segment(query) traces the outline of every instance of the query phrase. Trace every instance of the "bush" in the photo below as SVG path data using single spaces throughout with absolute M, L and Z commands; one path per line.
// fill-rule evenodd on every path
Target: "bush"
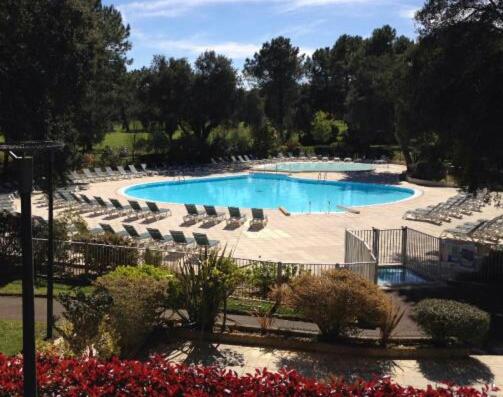
M 78 291 L 72 294 L 60 294 L 57 299 L 62 305 L 64 309 L 63 315 L 64 321 L 58 323 L 56 328 L 59 335 L 63 338 L 65 346 L 61 347 L 62 352 L 66 354 L 70 353 L 77 356 L 86 355 L 93 356 L 95 351 L 101 357 L 106 358 L 116 351 L 109 351 L 105 352 L 102 343 L 106 338 L 104 330 L 105 326 L 104 321 L 105 314 L 108 310 L 112 302 L 108 295 L 98 291 L 88 295 L 81 291 Z
M 422 179 L 426 180 L 439 181 L 445 178 L 446 174 L 446 169 L 444 165 L 440 160 L 436 159 L 437 160 L 421 161 L 411 165 L 410 170 L 411 176 L 415 178 Z
M 327 382 L 323 382 L 304 377 L 293 370 L 282 369 L 278 372 L 270 372 L 265 369 L 241 376 L 233 371 L 227 371 L 216 367 L 188 366 L 171 363 L 161 356 L 155 356 L 145 361 L 130 361 L 114 359 L 109 361 L 103 361 L 94 359 L 82 360 L 45 355 L 37 357 L 38 391 L 41 396 L 195 396 L 203 397 L 216 396 L 294 396 L 298 397 L 317 396 L 321 397 L 338 395 L 342 396 L 391 397 L 423 396 L 436 397 L 480 397 L 492 394 L 492 388 L 482 391 L 467 387 L 458 388 L 453 386 L 435 387 L 429 386 L 427 390 L 404 387 L 394 383 L 388 378 L 367 381 L 361 380 L 347 382 L 340 378 Z M 23 395 L 22 358 L 0 355 L 0 395 L 17 397 Z
M 389 309 L 389 299 L 378 287 L 350 270 L 344 269 L 335 269 L 324 273 L 320 276 L 315 276 L 308 274 L 303 274 L 293 281 L 289 300 L 291 304 L 308 318 L 318 325 L 324 339 L 332 339 L 357 333 L 359 324 L 371 327 L 376 327 L 380 325 Z
M 202 250 L 195 257 L 187 259 L 182 263 L 178 276 L 180 280 L 181 294 L 180 299 L 183 303 L 183 307 L 187 312 L 187 321 L 197 328 L 212 332 L 217 315 L 220 311 L 220 307 L 224 306 L 224 315 L 225 313 L 227 300 L 242 280 L 243 274 L 230 254 L 226 254 L 224 249 L 221 253 L 217 250 Z
M 146 339 L 157 325 L 161 324 L 161 316 L 165 309 L 178 297 L 178 284 L 176 278 L 168 271 L 148 265 L 142 265 L 135 267 L 120 266 L 114 271 L 97 279 L 96 286 L 110 296 L 112 303 L 107 312 L 111 327 L 119 337 L 118 344 L 122 356 L 129 356 L 142 347 Z
M 489 330 L 490 322 L 490 318 L 489 314 L 471 305 L 451 300 L 433 299 L 425 299 L 420 302 L 414 307 L 413 316 L 420 326 L 432 339 L 437 344 L 444 345 L 453 338 L 458 341 L 469 344 L 478 344 L 484 340 Z
M 246 275 L 247 281 L 252 287 L 256 289 L 259 297 L 263 299 L 267 298 L 273 286 L 277 284 L 289 283 L 292 279 L 298 275 L 298 266 L 294 265 L 280 265 L 280 263 L 262 262 L 249 268 Z M 279 266 L 281 266 L 281 274 L 278 273 Z

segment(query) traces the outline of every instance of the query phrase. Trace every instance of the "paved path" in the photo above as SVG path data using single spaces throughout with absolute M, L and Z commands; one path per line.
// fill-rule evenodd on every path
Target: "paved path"
M 472 385 L 480 387 L 486 384 L 496 384 L 501 388 L 503 384 L 503 356 L 474 356 L 464 359 L 443 359 L 403 360 L 372 359 L 337 356 L 326 354 L 286 351 L 277 349 L 237 346 L 221 344 L 195 344 L 190 342 L 168 345 L 163 348 L 156 348 L 156 353 L 167 353 L 172 361 L 190 364 L 218 365 L 234 370 L 240 374 L 254 373 L 255 368 L 267 368 L 272 371 L 285 367 L 295 369 L 306 376 L 327 379 L 333 376 L 342 376 L 347 379 L 362 377 L 369 379 L 375 376 L 390 376 L 400 384 L 424 388 L 429 384 L 438 384 L 446 380 L 450 380 L 460 385 Z

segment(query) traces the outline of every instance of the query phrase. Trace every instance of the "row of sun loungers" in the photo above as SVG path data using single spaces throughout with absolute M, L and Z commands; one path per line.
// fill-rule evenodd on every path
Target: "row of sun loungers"
M 124 217 L 156 221 L 171 216 L 171 209 L 159 208 L 155 202 L 145 201 L 146 207 L 143 207 L 138 201 L 132 200 L 128 200 L 129 205 L 124 205 L 117 199 L 112 198 L 108 199 L 109 203 L 99 196 L 89 197 L 85 194 L 78 194 L 72 191 L 65 191 L 57 190 L 55 197 L 55 208 L 60 208 L 78 205 L 82 213 L 88 212 L 98 215 Z M 228 216 L 223 212 L 217 210 L 214 206 L 208 205 L 203 206 L 204 210 L 199 209 L 195 204 L 185 204 L 187 214 L 183 217 L 183 221 L 187 223 L 201 222 L 208 223 L 217 224 L 225 220 L 227 225 L 240 226 L 247 221 L 246 215 L 241 213 L 240 209 L 236 207 L 228 207 Z M 250 222 L 250 226 L 259 226 L 266 227 L 269 218 L 264 214 L 263 208 L 253 208 Z
M 487 191 L 476 195 L 465 193 L 461 193 L 445 201 L 435 205 L 408 211 L 404 214 L 403 219 L 432 223 L 440 226 L 443 222 L 450 222 L 452 218 L 460 219 L 465 215 L 470 215 L 474 212 L 480 212 L 482 208 L 486 205 L 486 197 Z
M 226 220 L 227 225 L 239 226 L 245 223 L 247 219 L 246 215 L 241 213 L 240 209 L 236 207 L 228 207 L 229 214 L 227 218 L 224 212 L 217 211 L 214 206 L 205 205 L 204 210 L 198 209 L 196 205 L 192 204 L 185 204 L 185 206 L 187 213 L 183 218 L 185 223 L 196 223 L 202 221 L 206 223 L 211 223 L 215 224 L 220 222 Z M 261 208 L 251 208 L 252 218 L 250 221 L 250 227 L 259 226 L 264 227 L 267 225 L 268 219 Z
M 173 248 L 178 251 L 185 251 L 194 248 L 218 248 L 221 243 L 217 240 L 210 240 L 206 234 L 193 232 L 193 238 L 186 237 L 183 231 L 178 231 L 170 230 L 169 235 L 165 235 L 156 228 L 147 228 L 145 233 L 138 232 L 134 225 L 127 224 L 123 224 L 124 231 L 116 232 L 110 224 L 100 223 L 100 226 L 103 232 L 128 237 L 134 241 L 140 246 L 154 244 L 158 247 L 165 249 L 168 248 Z
M 75 184 L 83 184 L 93 182 L 97 182 L 112 181 L 116 180 L 137 178 L 142 177 L 156 175 L 158 172 L 148 169 L 146 164 L 141 164 L 141 170 L 139 170 L 133 165 L 129 165 L 127 170 L 121 166 L 117 166 L 117 171 L 108 166 L 103 168 L 96 167 L 92 172 L 89 168 L 84 168 L 81 174 L 76 171 L 71 171 L 68 175 L 68 179 Z
M 447 229 L 442 232 L 441 237 L 451 237 L 465 240 L 480 241 L 496 243 L 503 241 L 503 215 L 490 220 L 480 219 L 475 222 L 468 222 L 454 228 Z

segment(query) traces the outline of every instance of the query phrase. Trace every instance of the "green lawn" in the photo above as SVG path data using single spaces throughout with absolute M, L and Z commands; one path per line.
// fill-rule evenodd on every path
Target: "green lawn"
M 21 280 L 15 280 L 7 284 L 0 286 L 0 294 L 21 294 L 22 288 Z M 56 296 L 62 293 L 66 293 L 71 291 L 77 287 L 70 285 L 59 283 L 54 283 L 54 293 Z M 45 280 L 37 280 L 35 287 L 35 294 L 40 295 L 46 295 L 47 291 L 46 284 Z M 85 286 L 81 288 L 87 293 L 92 291 L 93 286 Z
M 107 146 L 113 149 L 118 149 L 122 147 L 126 147 L 131 150 L 133 146 L 134 140 L 136 134 L 136 141 L 139 141 L 141 139 L 148 139 L 150 136 L 150 134 L 146 132 L 131 133 L 127 133 L 120 131 L 114 131 L 106 134 L 104 140 L 100 144 L 96 145 L 95 149 L 102 149 Z
M 20 352 L 22 348 L 22 322 L 19 320 L 0 320 L 0 353 L 7 355 L 14 355 Z M 35 324 L 36 338 L 41 340 L 45 334 L 45 327 L 43 323 L 38 322 Z

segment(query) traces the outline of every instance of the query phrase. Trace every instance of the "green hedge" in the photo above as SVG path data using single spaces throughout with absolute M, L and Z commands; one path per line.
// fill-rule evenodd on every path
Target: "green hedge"
M 425 299 L 417 304 L 413 311 L 413 316 L 425 333 L 429 335 L 435 343 L 444 345 L 453 339 L 459 342 L 470 344 L 480 344 L 486 338 L 490 325 L 490 315 L 474 306 L 451 300 L 433 299 Z

